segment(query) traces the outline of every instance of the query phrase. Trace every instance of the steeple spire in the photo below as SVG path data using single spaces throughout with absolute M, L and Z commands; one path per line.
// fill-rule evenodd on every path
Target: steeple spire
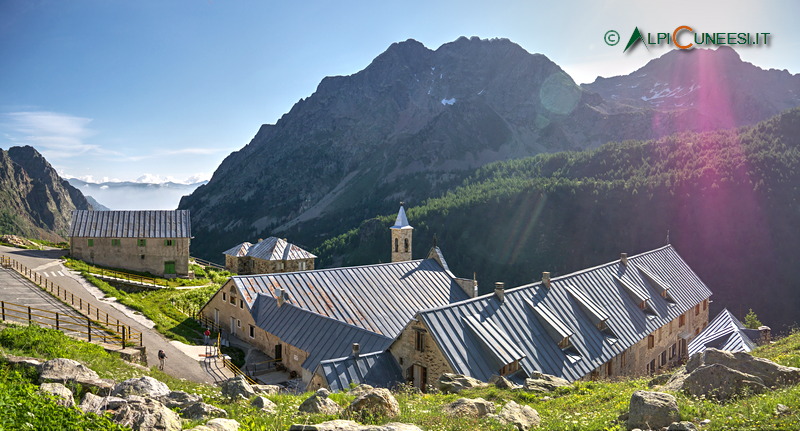
M 391 252 L 392 262 L 411 261 L 412 240 L 413 228 L 409 223 L 403 205 L 402 201 L 394 226 L 390 227 L 391 235 Z

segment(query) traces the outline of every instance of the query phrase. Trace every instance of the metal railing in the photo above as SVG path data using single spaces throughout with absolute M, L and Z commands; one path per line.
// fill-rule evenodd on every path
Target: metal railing
M 119 344 L 124 348 L 128 346 L 143 346 L 143 341 L 141 332 L 132 331 L 128 325 L 121 324 L 118 319 L 111 316 L 97 307 L 92 307 L 91 302 L 51 281 L 47 278 L 23 265 L 17 261 L 7 256 L 0 256 L 0 263 L 3 267 L 12 269 L 85 317 L 85 321 L 81 319 L 81 325 L 86 325 L 89 329 L 96 328 L 107 332 L 105 339 L 108 344 Z M 29 323 L 33 321 L 33 310 L 37 310 L 37 313 L 45 313 L 48 317 L 41 317 L 43 321 L 39 323 L 59 329 L 62 323 L 67 316 L 53 311 L 36 309 L 24 305 L 2 302 L 3 313 L 2 320 L 6 320 L 5 307 L 9 307 L 8 317 L 15 316 L 22 311 L 14 307 L 22 307 L 24 315 Z M 93 341 L 90 337 L 89 341 Z
M 224 366 L 236 376 L 243 376 L 248 383 L 252 385 L 258 383 L 245 373 L 229 360 L 229 357 L 226 355 L 220 355 L 223 361 Z M 216 347 L 218 352 L 221 352 L 221 334 L 218 334 Z
M 213 267 L 211 268 L 222 270 L 227 270 L 224 266 L 202 259 L 194 257 L 190 257 L 190 259 L 194 260 L 196 264 L 201 266 L 208 267 Z
M 168 287 L 168 283 L 166 279 L 161 279 L 153 277 L 149 277 L 112 270 L 108 270 L 103 268 L 94 268 L 87 265 L 86 271 L 91 274 L 98 275 L 102 277 L 109 277 L 131 282 L 139 283 L 145 285 L 150 285 Z

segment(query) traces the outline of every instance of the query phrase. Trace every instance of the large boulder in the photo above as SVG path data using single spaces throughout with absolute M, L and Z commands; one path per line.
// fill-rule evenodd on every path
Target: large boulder
M 512 382 L 504 376 L 495 375 L 490 378 L 489 383 L 500 389 L 511 390 L 517 390 L 523 387 Z
M 251 406 L 263 411 L 270 413 L 275 413 L 277 410 L 277 405 L 270 400 L 262 396 L 257 396 L 250 402 Z
M 513 424 L 520 431 L 527 431 L 540 425 L 540 418 L 538 412 L 529 406 L 525 405 L 520 405 L 513 401 L 509 401 L 502 409 L 499 414 L 493 416 L 495 420 L 505 424 Z
M 366 384 L 359 384 L 353 388 L 348 391 L 349 394 L 354 396 L 357 397 L 363 394 L 364 393 L 374 389 L 374 387 L 370 385 Z
M 327 389 L 321 388 L 313 395 L 301 403 L 299 407 L 299 411 L 305 413 L 337 414 L 341 412 L 342 408 L 334 401 L 327 397 L 330 393 Z
M 687 363 L 686 368 L 688 374 L 703 366 L 717 364 L 760 378 L 764 385 L 771 387 L 776 387 L 800 383 L 800 368 L 788 367 L 780 365 L 763 358 L 758 358 L 744 352 L 735 353 L 709 348 L 702 352 L 693 355 Z
M 698 431 L 697 426 L 693 423 L 689 421 L 683 421 L 679 422 L 674 422 L 667 427 L 667 431 Z
M 369 425 L 363 425 L 351 420 L 333 420 L 313 425 L 301 424 L 295 424 L 290 427 L 288 431 L 423 431 L 415 425 L 392 422 L 381 426 Z
M 201 402 L 197 402 L 181 410 L 181 416 L 188 419 L 194 420 L 198 420 L 221 417 L 227 417 L 227 411 L 212 405 Z
M 388 389 L 382 388 L 372 388 L 374 389 L 364 391 L 347 407 L 344 413 L 346 417 L 351 418 L 362 419 L 368 417 L 377 417 L 394 418 L 400 415 L 400 409 L 399 404 L 395 398 Z
M 56 404 L 66 407 L 71 407 L 75 406 L 75 402 L 72 391 L 62 384 L 60 383 L 44 383 L 39 386 L 39 391 L 43 393 L 53 395 L 55 400 Z
M 457 393 L 463 390 L 468 389 L 487 387 L 488 384 L 477 379 L 465 375 L 446 373 L 441 375 L 438 381 L 439 390 L 445 393 Z
M 743 352 L 733 353 L 710 348 L 691 356 L 685 367 L 675 373 L 663 388 L 667 390 L 678 391 L 682 390 L 697 397 L 704 397 L 723 401 L 738 396 L 756 393 L 762 393 L 768 389 L 793 384 L 800 383 L 800 368 L 786 367 L 762 358 L 757 358 Z
M 53 383 L 65 383 L 71 381 L 75 381 L 79 379 L 86 380 L 94 380 L 99 379 L 98 374 L 79 362 L 71 359 L 61 358 L 56 358 L 42 363 L 40 367 L 40 383 L 52 382 Z
M 570 382 L 565 379 L 559 377 L 538 372 L 533 372 L 530 378 L 525 379 L 524 390 L 530 392 L 550 392 L 555 390 L 560 387 L 569 386 Z
M 255 392 L 244 376 L 240 375 L 225 381 L 222 385 L 222 395 L 233 399 L 237 398 L 244 399 L 249 399 L 256 394 Z
M 663 393 L 638 390 L 631 396 L 628 420 L 628 429 L 642 428 L 643 429 L 658 429 L 669 426 L 672 423 L 680 420 L 680 416 L 679 411 L 675 397 L 669 394 Z
M 702 396 L 720 401 L 724 401 L 740 395 L 764 393 L 767 389 L 761 378 L 735 370 L 720 364 L 712 364 L 699 367 L 687 375 L 683 382 L 683 390 L 689 394 L 698 397 Z
M 42 363 L 39 359 L 30 357 L 26 357 L 4 354 L 6 355 L 2 355 L 3 359 L 10 364 L 16 366 L 33 369 L 38 375 Z
M 201 425 L 190 429 L 190 431 L 238 431 L 240 425 L 237 420 L 230 419 L 220 418 L 216 418 L 207 422 L 205 425 Z
M 171 391 L 170 393 L 159 398 L 162 403 L 169 408 L 185 408 L 202 401 L 203 399 L 201 395 L 192 394 L 182 391 Z
M 113 396 L 123 397 L 124 398 L 131 395 L 135 395 L 157 399 L 168 396 L 171 392 L 169 388 L 165 383 L 148 376 L 144 376 L 136 378 L 132 378 L 119 383 L 115 386 L 111 394 Z
M 119 424 L 129 426 L 135 431 L 177 431 L 182 429 L 180 417 L 175 412 L 167 408 L 157 400 L 132 395 L 126 398 L 127 403 L 123 405 L 111 412 L 113 421 Z
M 461 398 L 453 402 L 442 406 L 442 412 L 447 415 L 452 416 L 462 416 L 480 418 L 490 414 L 494 414 L 496 410 L 495 406 L 492 402 L 484 400 L 483 398 L 467 399 L 469 398 Z

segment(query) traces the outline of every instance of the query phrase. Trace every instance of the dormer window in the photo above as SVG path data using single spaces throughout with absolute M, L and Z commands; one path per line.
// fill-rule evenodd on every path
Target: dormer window
M 569 349 L 573 347 L 572 343 L 571 342 L 571 336 L 567 336 L 562 339 L 558 344 L 559 348 L 563 350 Z
M 507 375 L 512 374 L 520 369 L 519 361 L 514 361 L 504 366 L 499 370 L 498 374 L 502 376 L 506 376 Z

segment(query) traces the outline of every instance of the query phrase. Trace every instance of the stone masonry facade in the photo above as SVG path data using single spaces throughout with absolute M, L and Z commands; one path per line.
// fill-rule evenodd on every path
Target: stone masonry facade
M 99 238 L 71 237 L 70 242 L 70 254 L 72 258 L 82 260 L 91 264 L 140 272 L 148 272 L 155 275 L 162 275 L 189 276 L 189 238 Z M 174 273 L 166 270 L 174 268 Z
M 252 345 L 274 359 L 276 352 L 276 346 L 281 345 L 281 363 L 288 371 L 294 371 L 307 382 L 311 378 L 311 374 L 302 368 L 302 364 L 308 357 L 308 353 L 296 347 L 284 342 L 278 337 L 258 327 L 255 322 L 246 304 L 231 281 L 229 281 L 215 294 L 203 308 L 200 313 L 204 318 L 215 323 L 223 333 L 232 335 Z
M 227 255 L 225 257 L 225 266 L 227 270 L 241 275 L 256 274 L 264 274 L 313 270 L 315 259 L 311 258 L 306 259 L 284 260 L 268 260 L 255 258 L 248 256 L 243 256 L 239 257 Z
M 412 320 L 388 349 L 399 364 L 407 383 L 414 385 L 414 366 L 424 367 L 425 371 L 425 380 L 420 387 L 424 392 L 430 384 L 435 386 L 440 376 L 445 373 L 454 373 L 453 369 L 436 344 L 424 322 Z M 421 346 L 419 341 L 421 336 Z

